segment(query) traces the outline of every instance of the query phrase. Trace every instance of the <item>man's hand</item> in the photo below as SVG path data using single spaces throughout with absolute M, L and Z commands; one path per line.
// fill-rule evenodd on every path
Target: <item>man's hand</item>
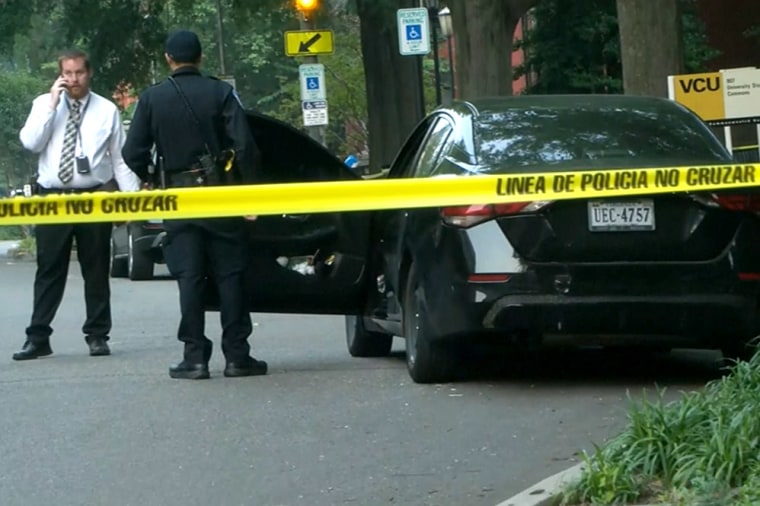
M 254 221 L 257 219 L 257 215 L 246 215 L 245 217 L 244 215 L 244 219 L 248 221 Z
M 60 100 L 61 93 L 67 89 L 67 82 L 63 76 L 59 76 L 54 82 L 50 89 L 51 99 L 50 106 L 52 110 L 56 109 Z

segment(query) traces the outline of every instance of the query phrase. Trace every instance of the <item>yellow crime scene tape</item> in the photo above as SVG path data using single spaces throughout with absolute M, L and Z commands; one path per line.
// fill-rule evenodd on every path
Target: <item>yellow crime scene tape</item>
M 552 200 L 635 196 L 640 195 L 760 187 L 760 164 L 734 164 L 728 165 L 658 168 L 595 170 L 549 173 L 529 173 L 494 176 L 447 176 L 413 179 L 388 179 L 188 188 L 131 192 L 97 192 L 81 194 L 51 195 L 0 199 L 0 225 L 11 225 L 127 221 L 131 220 L 205 218 L 253 215 L 266 215 L 418 208 L 443 206 L 521 202 L 528 200 Z

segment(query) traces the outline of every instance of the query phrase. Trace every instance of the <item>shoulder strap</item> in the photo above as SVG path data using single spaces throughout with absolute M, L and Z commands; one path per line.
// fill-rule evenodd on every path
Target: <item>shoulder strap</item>
M 181 97 L 186 107 L 193 119 L 203 140 L 206 150 L 211 155 L 211 151 L 209 145 L 205 136 L 199 120 L 186 96 L 179 85 L 174 78 L 170 76 L 168 79 L 172 84 L 180 97 Z

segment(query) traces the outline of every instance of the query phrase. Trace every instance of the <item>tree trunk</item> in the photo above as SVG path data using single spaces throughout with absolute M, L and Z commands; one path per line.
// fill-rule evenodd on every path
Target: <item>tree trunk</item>
M 451 12 L 455 36 L 457 92 L 459 98 L 467 99 L 480 96 L 511 95 L 513 86 L 511 60 L 514 32 L 518 22 L 538 0 L 450 0 L 448 4 Z
M 683 57 L 679 0 L 617 0 L 617 8 L 621 47 L 621 58 L 623 70 L 623 86 L 625 94 L 642 95 L 667 96 L 667 76 L 683 73 Z
M 403 143 L 424 114 L 424 107 L 422 94 L 421 67 L 420 57 L 412 56 L 402 56 L 399 51 L 398 33 L 396 23 L 396 8 L 414 7 L 418 5 L 414 0 L 395 0 L 391 2 L 379 2 L 375 0 L 357 0 L 357 6 L 361 24 L 361 39 L 367 94 L 370 170 L 377 170 L 384 166 L 388 166 Z

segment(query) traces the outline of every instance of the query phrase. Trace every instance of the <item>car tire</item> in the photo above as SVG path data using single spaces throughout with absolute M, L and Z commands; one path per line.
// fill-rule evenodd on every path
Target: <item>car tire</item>
M 380 332 L 369 331 L 367 330 L 362 316 L 347 315 L 345 318 L 347 347 L 350 355 L 353 357 L 377 357 L 388 356 L 391 352 L 393 341 L 393 335 Z
M 406 358 L 407 368 L 411 378 L 417 383 L 445 383 L 457 379 L 459 369 L 457 360 L 449 343 L 441 339 L 435 340 L 431 334 L 429 318 L 422 302 L 423 298 L 420 292 L 420 287 L 414 263 L 410 269 L 405 290 L 403 304 L 403 327 L 406 344 Z
M 115 256 L 116 252 L 115 242 L 112 236 L 110 247 L 110 276 L 113 278 L 124 278 L 128 277 L 128 262 L 127 258 L 118 258 Z
M 128 232 L 128 257 L 127 262 L 129 279 L 134 281 L 149 280 L 153 279 L 154 264 L 147 254 L 139 250 L 136 246 L 136 241 L 139 237 L 139 233 L 130 226 Z

